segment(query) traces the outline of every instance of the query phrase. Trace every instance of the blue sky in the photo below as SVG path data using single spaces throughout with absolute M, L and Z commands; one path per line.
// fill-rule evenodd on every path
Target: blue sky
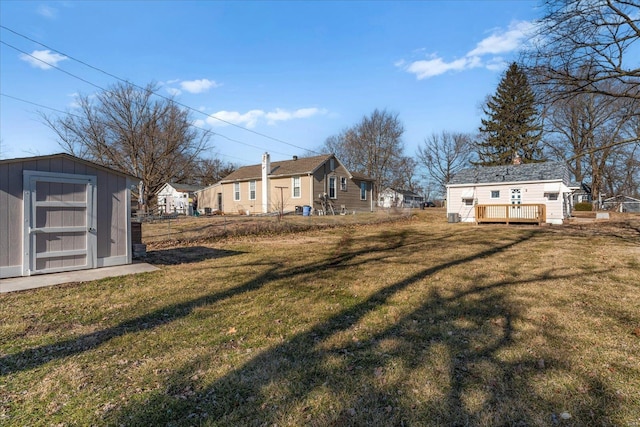
M 53 132 L 43 124 L 37 112 L 56 113 L 13 98 L 17 98 L 57 110 L 73 111 L 76 93 L 90 95 L 117 82 L 115 78 L 75 61 L 79 60 L 98 69 L 141 86 L 156 81 L 161 96 L 174 96 L 177 101 L 191 108 L 195 125 L 215 131 L 208 154 L 241 165 L 260 163 L 261 153 L 268 151 L 276 161 L 318 149 L 329 136 L 357 123 L 376 108 L 394 113 L 404 125 L 405 154 L 411 156 L 426 137 L 439 132 L 476 132 L 482 116 L 479 106 L 487 95 L 493 94 L 507 63 L 517 58 L 517 49 L 525 43 L 533 20 L 540 16 L 538 0 L 466 1 L 259 1 L 213 2 L 201 1 L 110 1 L 69 1 L 51 2 L 1 0 L 0 9 L 0 90 L 5 96 L 0 97 L 0 159 L 62 152 Z M 36 57 L 67 72 L 61 71 L 33 58 Z

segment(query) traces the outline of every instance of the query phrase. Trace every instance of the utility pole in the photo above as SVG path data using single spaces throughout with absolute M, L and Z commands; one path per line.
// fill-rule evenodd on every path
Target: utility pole
M 283 190 L 287 188 L 289 188 L 285 186 L 277 186 L 274 188 L 280 189 L 281 197 L 281 206 L 279 218 L 282 219 L 284 207 Z

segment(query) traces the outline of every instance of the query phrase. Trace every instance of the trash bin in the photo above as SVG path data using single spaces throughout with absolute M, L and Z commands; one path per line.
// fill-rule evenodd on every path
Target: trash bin
M 295 206 L 295 214 L 297 215 L 301 215 L 303 212 L 303 207 L 301 206 Z
M 311 210 L 311 206 L 306 205 L 304 206 L 303 207 L 303 216 L 310 216 Z

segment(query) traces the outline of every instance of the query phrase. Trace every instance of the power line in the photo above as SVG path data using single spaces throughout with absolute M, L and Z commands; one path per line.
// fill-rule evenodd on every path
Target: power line
M 4 93 L 0 92 L 0 96 L 1 96 L 32 105 L 42 108 L 60 113 L 81 119 L 84 119 L 84 117 L 67 111 L 63 111 L 58 109 L 34 102 L 30 101 L 14 96 Z M 241 141 L 230 138 L 222 134 L 211 131 L 197 126 L 193 124 L 189 124 L 190 126 L 208 133 L 210 132 L 213 136 L 218 136 L 233 142 L 253 148 L 262 150 L 262 147 L 257 146 Z M 242 159 L 238 157 L 229 155 L 221 154 L 223 156 L 233 158 L 240 160 L 246 161 L 246 159 Z M 280 154 L 286 156 L 288 154 L 275 151 L 272 150 L 271 152 L 276 154 Z M 108 124 L 104 122 L 99 120 L 96 121 L 102 124 Z
M 253 130 L 211 115 L 192 107 L 165 96 L 156 92 L 151 92 L 156 96 L 174 103 L 180 106 L 224 123 L 265 138 L 299 149 L 308 151 L 317 154 L 322 154 L 317 152 Z M 85 66 L 118 80 L 131 85 L 141 90 L 146 90 L 146 89 L 134 83 L 115 75 L 100 68 L 96 67 L 74 57 L 42 43 L 16 31 L 0 24 L 0 28 L 4 29 L 16 35 L 66 57 Z M 70 73 L 58 67 L 4 42 L 0 42 L 8 46 L 42 62 L 71 76 L 101 89 L 106 90 L 96 85 Z

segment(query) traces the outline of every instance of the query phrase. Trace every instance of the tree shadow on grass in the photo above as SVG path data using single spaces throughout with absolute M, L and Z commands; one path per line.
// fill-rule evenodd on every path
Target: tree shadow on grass
M 144 259 L 145 262 L 155 265 L 174 265 L 188 263 L 195 263 L 210 259 L 228 257 L 242 254 L 244 252 L 217 249 L 201 246 L 192 246 L 190 247 L 183 247 L 148 251 Z
M 443 295 L 434 290 L 419 307 L 395 320 L 385 328 L 363 340 L 335 340 L 355 328 L 367 316 L 387 306 L 401 292 L 424 281 L 435 281 L 435 275 L 449 268 L 496 255 L 530 239 L 536 232 L 530 232 L 520 239 L 484 250 L 473 255 L 428 268 L 382 289 L 360 302 L 257 356 L 212 383 L 205 383 L 197 378 L 198 369 L 209 364 L 208 358 L 195 358 L 167 378 L 165 389 L 107 414 L 106 419 L 115 424 L 212 425 L 454 425 L 555 425 L 561 421 L 558 414 L 563 409 L 571 409 L 576 419 L 562 425 L 615 424 L 607 415 L 616 412 L 615 393 L 597 378 L 583 378 L 589 389 L 581 399 L 563 396 L 571 408 L 560 408 L 555 391 L 546 392 L 537 387 L 547 372 L 576 374 L 566 362 L 545 354 L 544 367 L 535 349 L 525 356 L 510 357 L 509 352 L 514 343 L 514 324 L 523 318 L 519 307 L 508 300 L 504 291 L 515 286 L 553 285 L 554 281 L 582 276 L 549 270 L 528 280 L 504 279 Z M 350 252 L 351 244 L 346 236 L 325 266 L 344 268 L 367 251 Z M 381 250 L 380 259 L 385 258 L 384 251 L 401 252 L 406 236 L 397 236 L 394 242 Z M 287 277 L 318 270 L 318 264 L 288 271 Z M 324 405 L 321 395 L 335 396 L 330 405 Z M 285 272 L 274 275 L 282 279 Z
M 363 249 L 351 252 L 340 249 L 327 260 L 306 264 L 301 267 L 295 267 L 291 269 L 285 269 L 282 263 L 262 264 L 267 269 L 242 285 L 187 301 L 163 307 L 106 329 L 40 346 L 0 357 L 0 374 L 5 375 L 25 370 L 32 369 L 54 360 L 85 352 L 113 339 L 127 334 L 156 328 L 187 316 L 199 307 L 206 306 L 246 293 L 257 290 L 266 284 L 278 279 L 289 277 L 299 277 L 324 272 L 331 268 L 346 268 L 343 263 L 365 253 L 370 254 L 373 248 L 369 246 Z M 381 238 L 385 241 L 385 250 L 401 247 L 405 234 L 401 233 L 390 238 L 384 233 Z M 210 255 L 233 256 L 241 253 L 234 251 L 210 251 L 204 251 Z M 347 237 L 345 241 L 349 241 L 351 237 Z M 255 263 L 250 266 L 255 267 Z

